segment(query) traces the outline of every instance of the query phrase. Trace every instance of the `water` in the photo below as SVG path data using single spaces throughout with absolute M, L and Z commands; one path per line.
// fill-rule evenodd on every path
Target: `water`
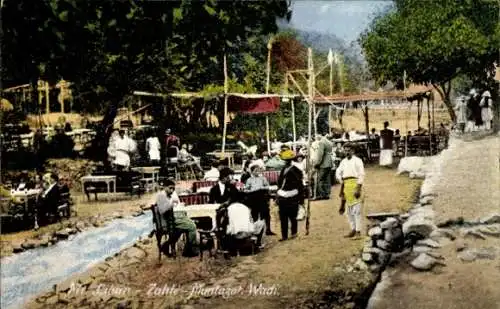
M 145 215 L 137 217 L 114 220 L 106 226 L 85 231 L 73 236 L 67 240 L 59 242 L 53 246 L 31 250 L 2 259 L 1 266 L 1 290 L 0 307 L 8 309 L 21 308 L 24 302 L 36 295 L 52 289 L 53 285 L 63 281 L 70 276 L 83 272 L 97 263 L 101 262 L 106 258 L 133 244 L 139 237 L 147 235 L 152 229 L 151 213 L 149 212 Z

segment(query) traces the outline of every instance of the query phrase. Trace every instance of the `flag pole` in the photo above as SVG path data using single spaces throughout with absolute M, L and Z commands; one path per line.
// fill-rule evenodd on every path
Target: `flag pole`
M 313 107 L 314 103 L 314 69 L 312 53 L 312 49 L 308 47 L 308 71 L 309 75 L 308 88 L 308 99 L 309 114 L 308 125 L 308 148 L 307 155 L 308 177 L 308 187 L 311 188 L 312 176 L 311 156 L 312 134 Z M 309 233 L 310 227 L 310 213 L 311 207 L 310 207 L 312 191 L 308 196 L 307 200 L 306 217 L 306 235 L 310 234 Z
M 269 41 L 267 46 L 268 50 L 267 60 L 266 81 L 266 96 L 269 92 L 270 82 L 271 61 L 271 59 L 273 38 L 272 36 Z M 266 113 L 266 132 L 267 148 L 269 154 L 271 150 L 270 144 L 269 119 L 269 117 Z
M 225 53 L 224 55 L 224 60 L 223 64 L 224 68 L 224 108 L 223 127 L 223 131 L 222 150 L 222 154 L 221 159 L 224 159 L 225 157 L 226 135 L 227 133 L 227 124 L 228 102 L 228 83 L 227 62 L 227 58 Z

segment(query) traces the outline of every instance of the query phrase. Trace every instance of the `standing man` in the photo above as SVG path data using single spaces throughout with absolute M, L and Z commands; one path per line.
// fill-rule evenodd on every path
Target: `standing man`
M 278 181 L 278 186 L 279 190 L 277 192 L 276 203 L 279 207 L 279 214 L 281 226 L 281 231 L 282 237 L 279 241 L 284 241 L 288 239 L 288 224 L 290 221 L 291 229 L 291 238 L 296 238 L 298 227 L 297 218 L 299 205 L 304 205 L 304 201 L 305 195 L 303 181 L 303 174 L 296 166 L 292 165 L 292 162 L 295 157 L 295 153 L 291 150 L 286 150 L 280 154 L 281 159 L 287 163 L 281 171 Z
M 120 130 L 117 138 L 114 143 L 115 157 L 113 163 L 118 170 L 128 170 L 130 166 L 130 154 L 135 151 L 135 144 L 129 137 L 125 135 L 125 130 Z
M 346 144 L 344 148 L 348 156 L 342 160 L 336 171 L 336 176 L 341 185 L 340 197 L 342 201 L 342 204 L 339 210 L 339 214 L 343 215 L 345 211 L 345 207 L 347 206 L 347 216 L 351 228 L 351 232 L 346 237 L 350 238 L 361 235 L 361 216 L 362 198 L 361 200 L 363 182 L 365 173 L 363 163 L 361 159 L 353 155 L 352 145 Z
M 465 127 L 467 120 L 467 105 L 464 98 L 462 97 L 461 97 L 457 99 L 456 104 L 454 108 L 456 112 L 457 118 L 456 122 L 457 124 L 457 129 L 460 133 L 464 133 Z
M 150 136 L 147 138 L 146 143 L 146 150 L 148 153 L 149 161 L 152 166 L 158 166 L 160 162 L 160 150 L 161 146 L 158 137 L 153 134 L 155 133 L 150 133 Z
M 486 130 L 490 130 L 492 121 L 493 120 L 492 103 L 491 95 L 489 91 L 485 91 L 482 95 L 482 98 L 479 105 L 480 105 L 481 111 L 481 116 L 483 123 L 483 128 Z
M 173 146 L 178 147 L 180 147 L 180 142 L 178 137 L 172 134 L 171 133 L 171 129 L 167 129 L 165 133 L 165 137 L 166 149 Z
M 389 127 L 389 122 L 385 120 L 384 125 L 384 129 L 380 131 L 381 135 L 381 140 L 380 163 L 379 161 L 380 166 L 391 166 L 393 162 L 393 147 L 394 133 L 391 129 L 387 128 Z
M 331 171 L 333 166 L 333 162 L 332 157 L 333 147 L 332 143 L 328 140 L 326 136 L 322 136 L 319 141 L 317 152 L 317 159 L 315 167 L 318 176 L 317 179 L 318 183 L 317 187 L 316 200 L 327 200 L 330 198 L 331 186 Z

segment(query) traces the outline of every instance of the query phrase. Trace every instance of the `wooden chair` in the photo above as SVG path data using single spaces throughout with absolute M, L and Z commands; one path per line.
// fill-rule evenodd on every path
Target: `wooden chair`
M 161 261 L 162 249 L 162 240 L 165 235 L 167 237 L 166 241 L 168 246 L 170 256 L 176 259 L 177 245 L 181 245 L 181 243 L 185 243 L 185 238 L 180 241 L 181 242 L 177 241 L 182 234 L 175 230 L 175 221 L 174 214 L 173 210 L 167 211 L 163 217 L 159 212 L 157 205 L 153 205 L 151 209 L 153 217 L 153 222 L 155 227 L 154 234 L 156 238 L 159 255 L 159 262 Z

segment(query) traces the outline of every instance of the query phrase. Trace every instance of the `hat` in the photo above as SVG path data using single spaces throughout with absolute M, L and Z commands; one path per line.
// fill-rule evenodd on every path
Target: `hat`
M 227 167 L 223 168 L 220 172 L 219 180 L 220 179 L 222 179 L 226 177 L 234 174 L 234 171 L 231 169 Z
M 295 152 L 291 150 L 285 150 L 280 153 L 280 158 L 283 160 L 291 160 L 295 158 Z
M 475 95 L 477 93 L 475 89 L 471 89 L 469 93 L 471 95 Z
M 491 95 L 489 91 L 485 91 L 482 95 L 482 97 L 491 97 Z

